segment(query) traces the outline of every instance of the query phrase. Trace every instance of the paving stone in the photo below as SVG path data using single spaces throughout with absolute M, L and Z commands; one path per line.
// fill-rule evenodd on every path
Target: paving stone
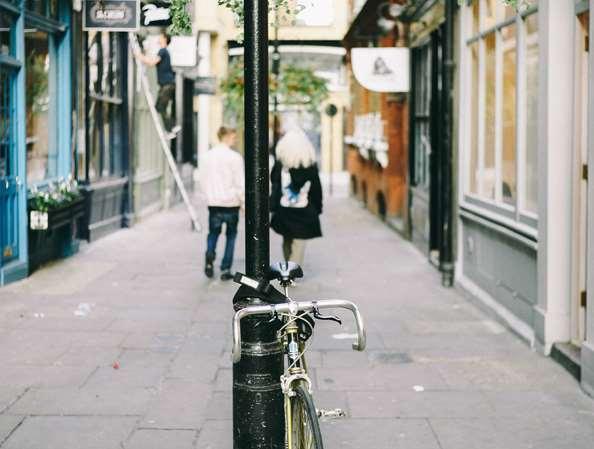
M 77 256 L 42 269 L 29 279 L 0 289 L 0 406 L 13 405 L 0 416 L 0 438 L 16 429 L 2 449 L 173 448 L 219 449 L 232 446 L 231 300 L 238 286 L 204 278 L 201 270 L 206 236 L 188 232 L 186 211 L 177 207 L 85 247 Z M 415 248 L 349 199 L 329 198 L 322 217 L 325 237 L 309 241 L 304 266 L 306 278 L 290 291 L 295 299 L 346 298 L 357 302 L 365 318 L 369 340 L 368 352 L 359 353 L 349 350 L 354 329 L 351 317 L 343 312 L 344 326 L 319 322 L 307 360 L 314 386 L 314 402 L 319 409 L 343 408 L 348 417 L 322 421 L 326 448 L 487 449 L 591 449 L 594 438 L 594 403 L 561 367 L 536 353 L 454 290 L 442 288 L 439 274 Z M 271 234 L 271 261 L 282 259 L 280 236 Z M 241 271 L 245 260 L 242 231 L 237 244 L 236 268 Z M 87 318 L 73 315 L 80 303 L 94 304 Z M 199 213 L 204 221 L 206 209 L 200 206 Z M 84 278 L 94 266 L 98 272 Z
M 113 365 L 100 367 L 90 377 L 84 385 L 91 388 L 103 387 L 109 385 L 113 385 L 119 388 L 150 387 L 156 387 L 166 375 L 169 365 L 173 359 L 174 355 L 167 353 L 137 350 L 125 350 L 118 362 L 118 369 L 114 369 Z
M 32 387 L 56 387 L 81 386 L 88 378 L 93 373 L 94 367 L 90 366 L 47 366 L 25 365 L 5 365 L 0 372 L 0 385 L 23 388 Z
M 327 447 L 334 447 L 344 449 L 359 449 L 363 448 L 384 449 L 442 449 L 434 435 L 427 421 L 422 419 L 403 419 L 399 420 L 391 419 L 374 420 L 370 419 L 346 419 L 344 420 L 337 420 L 321 424 L 324 441 Z
M 317 381 L 321 389 L 349 391 L 395 390 L 413 391 L 414 386 L 421 386 L 426 390 L 445 390 L 449 388 L 437 369 L 431 366 L 419 364 L 402 364 L 392 366 L 364 367 L 345 369 L 326 368 L 317 370 L 318 374 Z
M 0 446 L 4 440 L 5 441 L 14 430 L 21 424 L 25 417 L 20 416 L 0 415 Z
M 495 413 L 491 404 L 480 392 L 434 391 L 415 392 L 393 391 L 379 391 L 377 392 L 348 392 L 348 401 L 353 418 L 438 418 L 443 417 L 456 418 L 471 418 L 491 416 Z
M 25 393 L 26 389 L 22 387 L 16 387 L 0 386 L 0 414 L 2 413 L 21 396 Z
M 68 449 L 72 448 L 81 449 L 121 449 L 121 444 L 126 440 L 136 424 L 136 418 L 110 417 L 29 417 L 19 426 L 5 443 L 3 449 Z
M 31 389 L 9 409 L 9 414 L 22 415 L 110 415 L 114 416 L 121 415 L 143 415 L 156 394 L 155 390 L 144 388 L 119 388 L 112 386 L 107 386 L 101 389 L 97 388 L 51 388 Z
M 119 359 L 123 349 L 115 347 L 76 346 L 69 349 L 58 358 L 54 363 L 55 366 L 91 366 L 95 367 L 106 366 L 111 366 L 115 361 Z
M 185 340 L 185 335 L 182 333 L 167 334 L 153 333 L 140 333 L 136 332 L 127 336 L 121 346 L 124 349 L 148 350 L 154 352 L 166 352 L 173 353 L 177 352 Z
M 132 437 L 124 446 L 125 449 L 192 449 L 198 432 L 191 430 L 174 430 L 140 429 L 135 431 Z
M 233 445 L 233 424 L 231 420 L 206 420 L 199 434 L 196 447 L 198 449 L 214 449 L 231 448 Z
M 166 377 L 206 383 L 213 382 L 217 374 L 218 367 L 218 363 L 220 356 L 216 354 L 208 354 L 200 355 L 184 353 L 177 356 L 170 367 Z
M 208 409 L 207 405 L 211 396 L 212 385 L 176 379 L 167 379 L 162 385 L 149 407 L 140 427 L 160 429 L 200 429 Z

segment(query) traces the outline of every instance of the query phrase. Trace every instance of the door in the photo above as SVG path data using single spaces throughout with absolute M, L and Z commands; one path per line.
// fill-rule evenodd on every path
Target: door
M 441 99 L 441 92 L 443 77 L 443 52 L 442 29 L 438 29 L 432 33 L 429 40 L 423 45 L 414 49 L 412 55 L 412 71 L 413 89 L 411 109 L 411 155 L 411 186 L 410 207 L 411 233 L 412 239 L 423 251 L 428 253 L 431 261 L 437 265 L 439 264 L 439 252 L 443 238 L 442 233 L 441 179 L 440 175 L 442 151 L 442 137 L 443 115 Z
M 410 159 L 410 181 L 411 185 L 410 192 L 409 211 L 412 241 L 424 252 L 429 252 L 430 230 L 430 216 L 429 209 L 432 147 L 431 136 L 431 129 L 432 47 L 430 41 L 412 50 L 412 80 L 410 140 L 411 144 Z
M 0 267 L 14 259 L 18 258 L 19 236 L 18 192 L 21 188 L 21 180 L 15 175 L 16 169 L 16 116 L 14 92 L 15 76 L 15 69 L 0 64 Z
M 588 62 L 589 22 L 589 11 L 578 16 L 576 39 L 576 69 L 575 118 L 574 179 L 574 223 L 573 262 L 575 267 L 572 271 L 573 277 L 571 317 L 572 327 L 572 343 L 579 346 L 585 340 L 586 324 L 586 290 L 587 256 L 586 252 L 587 244 L 587 193 L 588 175 L 587 171 L 588 163 L 588 80 L 589 66 Z

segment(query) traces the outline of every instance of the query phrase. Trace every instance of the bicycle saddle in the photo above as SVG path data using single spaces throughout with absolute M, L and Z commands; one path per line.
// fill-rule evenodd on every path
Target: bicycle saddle
M 268 280 L 277 280 L 283 283 L 288 283 L 298 278 L 303 278 L 303 273 L 302 268 L 297 264 L 293 262 L 287 261 L 289 262 L 279 262 L 271 265 L 268 275 Z

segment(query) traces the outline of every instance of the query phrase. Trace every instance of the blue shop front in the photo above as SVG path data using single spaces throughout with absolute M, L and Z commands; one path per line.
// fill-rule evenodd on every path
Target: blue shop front
M 83 207 L 72 178 L 73 155 L 72 134 L 73 107 L 71 31 L 72 2 L 65 0 L 0 0 L 0 285 L 26 277 L 31 270 L 49 258 L 65 256 L 75 250 L 76 221 Z

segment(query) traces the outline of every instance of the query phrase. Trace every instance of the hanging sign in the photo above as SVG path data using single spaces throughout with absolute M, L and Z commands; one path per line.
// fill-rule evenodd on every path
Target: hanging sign
M 123 31 L 134 32 L 138 30 L 140 21 L 140 0 L 84 0 L 83 7 L 83 29 L 86 31 Z
M 408 92 L 410 88 L 410 66 L 409 68 L 410 54 L 409 49 L 400 47 L 390 47 L 388 48 L 352 48 L 351 53 L 352 69 L 356 79 L 362 86 L 371 91 L 378 92 Z
M 143 1 L 141 11 L 141 25 L 145 27 L 150 27 L 154 26 L 161 27 L 167 27 L 172 24 L 171 11 L 170 12 L 171 3 L 162 1 Z
M 194 81 L 194 95 L 215 95 L 217 88 L 217 79 L 214 77 L 197 77 Z

